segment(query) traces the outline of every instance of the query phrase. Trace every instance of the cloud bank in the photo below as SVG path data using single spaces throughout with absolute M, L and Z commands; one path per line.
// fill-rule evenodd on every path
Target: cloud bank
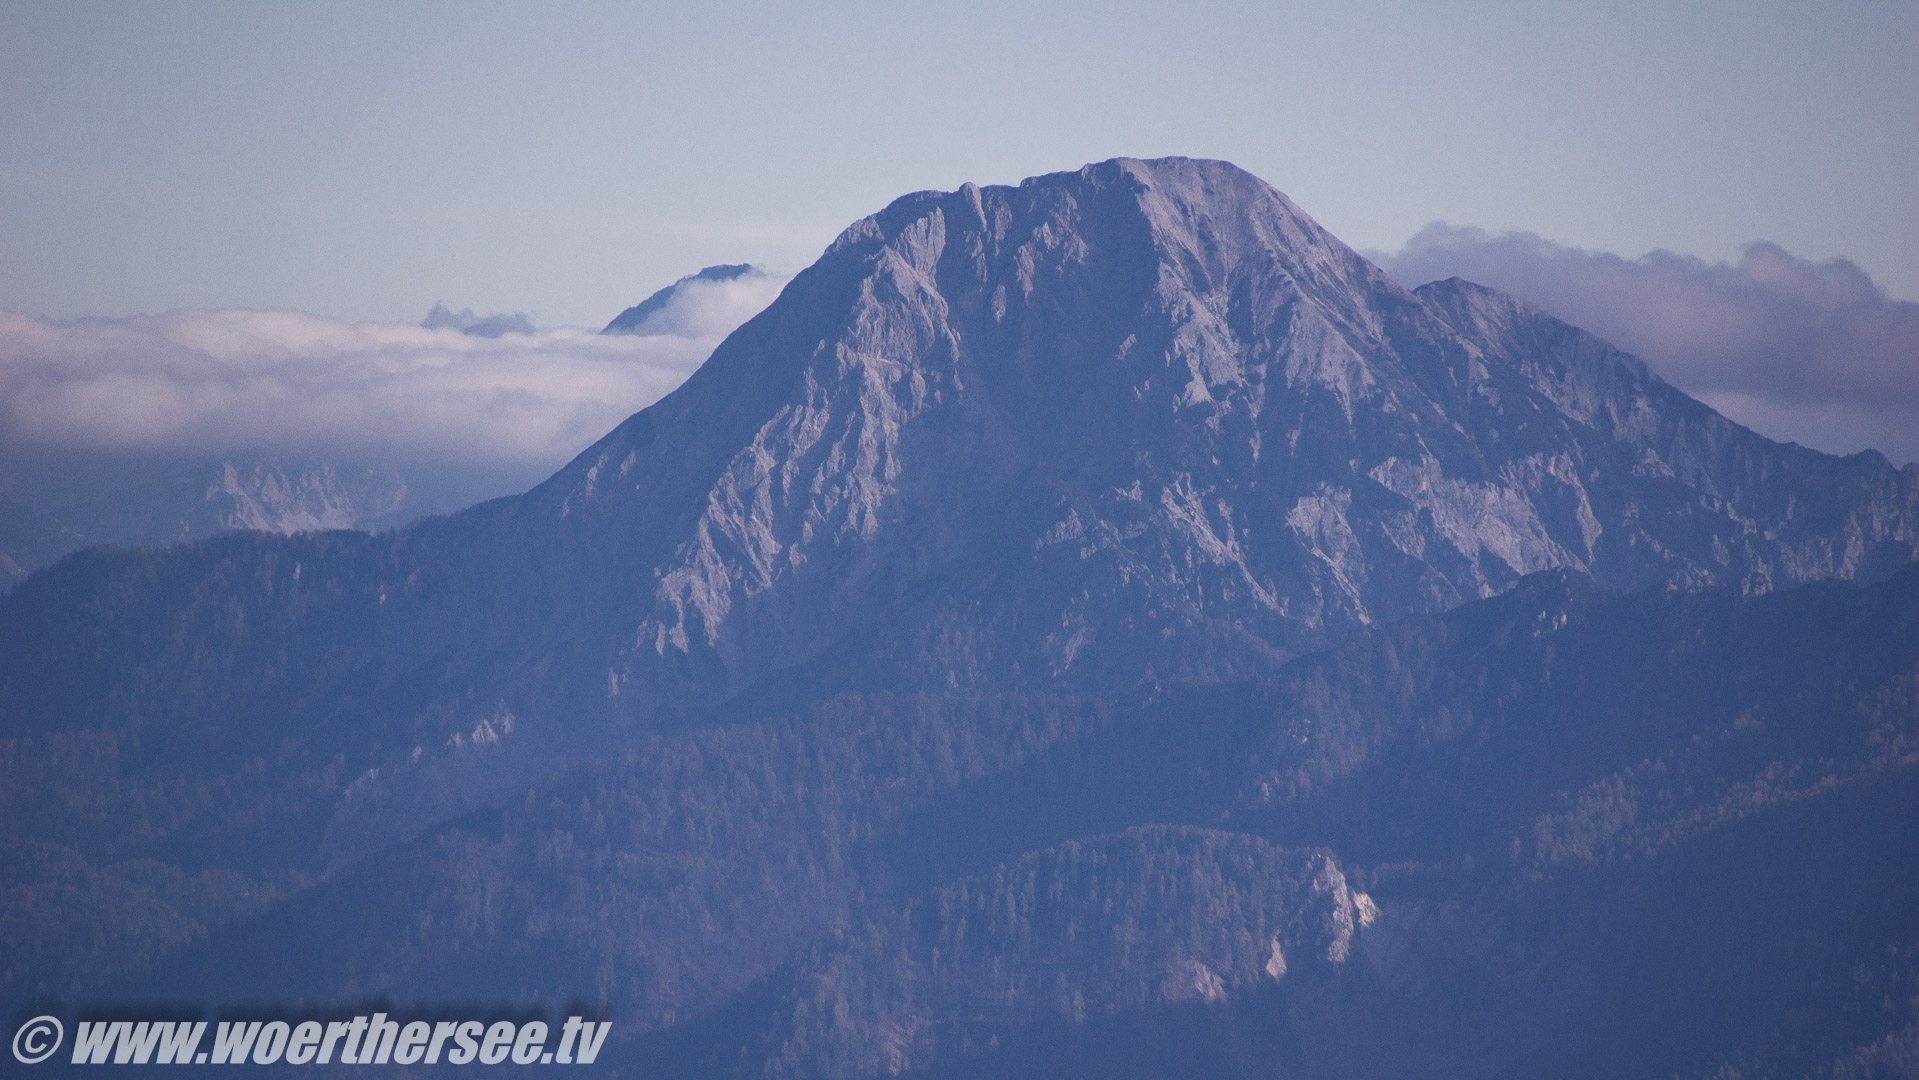
M 617 337 L 569 328 L 475 336 L 452 326 L 353 323 L 289 312 L 187 310 L 132 318 L 55 321 L 0 311 L 0 453 L 7 447 L 56 452 L 287 453 L 355 460 L 561 463 L 631 414 L 677 387 L 737 324 L 758 311 L 777 292 L 757 283 L 746 289 L 707 288 L 674 298 L 672 332 Z
M 1508 292 L 1644 358 L 1667 380 L 1762 434 L 1842 454 L 1877 448 L 1898 463 L 1919 460 L 1919 304 L 1890 298 L 1862 269 L 1845 259 L 1814 263 L 1767 242 L 1749 245 L 1736 265 L 1657 251 L 1635 259 L 1563 246 L 1529 233 L 1498 234 L 1435 223 L 1420 231 L 1399 253 L 1370 255 L 1389 273 L 1408 287 L 1455 275 Z
M 757 267 L 741 264 L 709 267 L 681 279 L 624 312 L 606 327 L 606 332 L 642 335 L 700 336 L 723 335 L 769 305 L 790 278 L 768 274 Z

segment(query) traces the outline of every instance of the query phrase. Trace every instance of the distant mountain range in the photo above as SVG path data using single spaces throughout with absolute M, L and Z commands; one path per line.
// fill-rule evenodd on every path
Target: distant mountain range
M 247 529 L 281 533 L 333 529 L 389 529 L 529 487 L 540 479 L 538 467 L 496 462 L 418 462 L 370 464 L 291 454 L 79 453 L 18 453 L 0 466 L 0 589 L 8 588 L 65 555 L 92 545 L 166 545 L 202 539 L 227 530 Z
M 1496 292 L 1456 279 L 1404 290 L 1260 180 L 1222 161 L 1120 159 L 1008 186 L 913 194 L 852 226 L 680 387 L 530 491 L 391 532 L 238 533 L 167 550 L 86 551 L 0 596 L 0 737 L 10 940 L 28 941 L 0 978 L 11 1000 L 590 1002 L 617 1023 L 606 1053 L 634 1076 L 1894 1076 L 1919 1058 L 1919 575 L 1919 469 L 1770 442 L 1688 398 L 1606 343 Z M 633 332 L 656 295 L 607 327 Z
M 482 316 L 476 314 L 470 307 L 455 313 L 441 302 L 436 302 L 420 325 L 427 329 L 451 328 L 472 336 L 496 338 L 508 333 L 533 333 L 536 328 L 526 313 L 502 313 Z

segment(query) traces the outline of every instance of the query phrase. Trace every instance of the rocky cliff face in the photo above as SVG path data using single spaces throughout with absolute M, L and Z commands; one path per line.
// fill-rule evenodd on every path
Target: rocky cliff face
M 848 229 L 768 312 L 744 326 L 680 392 L 622 426 L 529 498 L 574 529 L 668 539 L 606 679 L 615 690 L 675 669 L 705 671 L 729 692 L 879 626 L 931 684 L 1020 677 L 1097 684 L 1116 678 L 1219 677 L 1318 647 L 1359 626 L 1491 595 L 1531 572 L 1564 566 L 1626 588 L 1664 580 L 1758 591 L 1819 577 L 1879 577 L 1912 557 L 1919 540 L 1919 470 L 1897 471 L 1876 454 L 1839 459 L 1762 439 L 1667 386 L 1635 359 L 1500 294 L 1457 280 L 1404 291 L 1263 182 L 1224 162 L 1113 161 L 1008 187 L 911 195 Z

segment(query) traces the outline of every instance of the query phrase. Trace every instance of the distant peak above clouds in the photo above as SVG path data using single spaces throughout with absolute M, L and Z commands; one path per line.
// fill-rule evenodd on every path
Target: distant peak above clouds
M 85 543 L 169 543 L 232 527 L 274 530 L 389 527 L 426 513 L 444 512 L 529 486 L 559 467 L 593 439 L 678 386 L 736 326 L 762 309 L 786 280 L 745 266 L 709 268 L 671 287 L 642 334 L 602 335 L 583 328 L 539 328 L 523 313 L 481 315 L 436 303 L 421 324 L 354 323 L 291 311 L 183 310 L 147 316 L 58 321 L 0 311 L 0 588 Z
M 610 335 L 702 334 L 713 327 L 724 325 L 729 330 L 769 305 L 789 279 L 784 275 L 772 275 L 752 264 L 724 264 L 709 266 L 651 294 L 646 299 L 620 313 L 601 332 Z
M 436 302 L 421 325 L 425 329 L 455 329 L 470 336 L 497 338 L 507 333 L 533 334 L 537 329 L 528 315 L 522 312 L 498 313 L 484 316 L 476 315 L 470 307 L 455 313 L 442 302 Z
M 1422 230 L 1398 253 L 1368 253 L 1406 287 L 1456 276 L 1512 293 L 1647 360 L 1662 376 L 1730 417 L 1768 435 L 1840 454 L 1878 448 L 1896 462 L 1919 461 L 1919 303 L 1891 298 L 1864 270 L 1846 259 L 1812 262 L 1765 241 L 1747 245 L 1737 263 L 1713 262 L 1662 250 L 1631 258 L 1563 245 L 1527 232 L 1502 233 L 1435 223 Z
M 661 291 L 638 333 L 604 335 L 580 328 L 537 328 L 525 313 L 477 314 L 437 302 L 420 325 L 347 322 L 303 313 L 235 310 L 184 310 L 123 318 L 56 320 L 0 311 L 0 453 L 283 454 L 334 461 L 494 461 L 559 466 L 602 433 L 679 385 L 733 329 L 768 305 L 787 279 L 750 266 L 710 267 Z
M 150 316 L 59 321 L 0 312 L 0 446 L 57 452 L 280 453 L 338 460 L 467 460 L 563 462 L 608 427 L 671 390 L 704 360 L 721 336 L 624 339 L 564 328 L 490 338 L 402 324 L 352 323 L 301 313 L 185 310 Z

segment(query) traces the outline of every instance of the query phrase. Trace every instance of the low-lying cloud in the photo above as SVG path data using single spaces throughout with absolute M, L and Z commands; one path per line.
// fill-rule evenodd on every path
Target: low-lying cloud
M 749 289 L 728 291 L 723 285 L 673 298 L 674 332 L 623 337 L 567 328 L 477 336 L 449 327 L 354 323 L 289 312 L 187 310 L 129 318 L 56 321 L 0 311 L 0 446 L 55 452 L 286 453 L 359 460 L 563 462 L 632 413 L 670 392 L 703 362 L 724 335 L 770 300 L 776 290 L 756 281 Z
M 726 333 L 769 305 L 790 278 L 770 274 L 749 264 L 714 265 L 682 278 L 619 315 L 606 328 L 606 332 L 641 335 L 704 336 Z
M 1736 265 L 1658 251 L 1634 259 L 1563 246 L 1529 233 L 1499 234 L 1435 223 L 1420 231 L 1399 253 L 1371 257 L 1408 287 L 1454 275 L 1506 291 L 1644 358 L 1667 380 L 1762 434 L 1840 453 L 1876 448 L 1898 462 L 1919 460 L 1919 304 L 1890 298 L 1861 268 L 1846 260 L 1811 262 L 1768 242 L 1749 245 Z

